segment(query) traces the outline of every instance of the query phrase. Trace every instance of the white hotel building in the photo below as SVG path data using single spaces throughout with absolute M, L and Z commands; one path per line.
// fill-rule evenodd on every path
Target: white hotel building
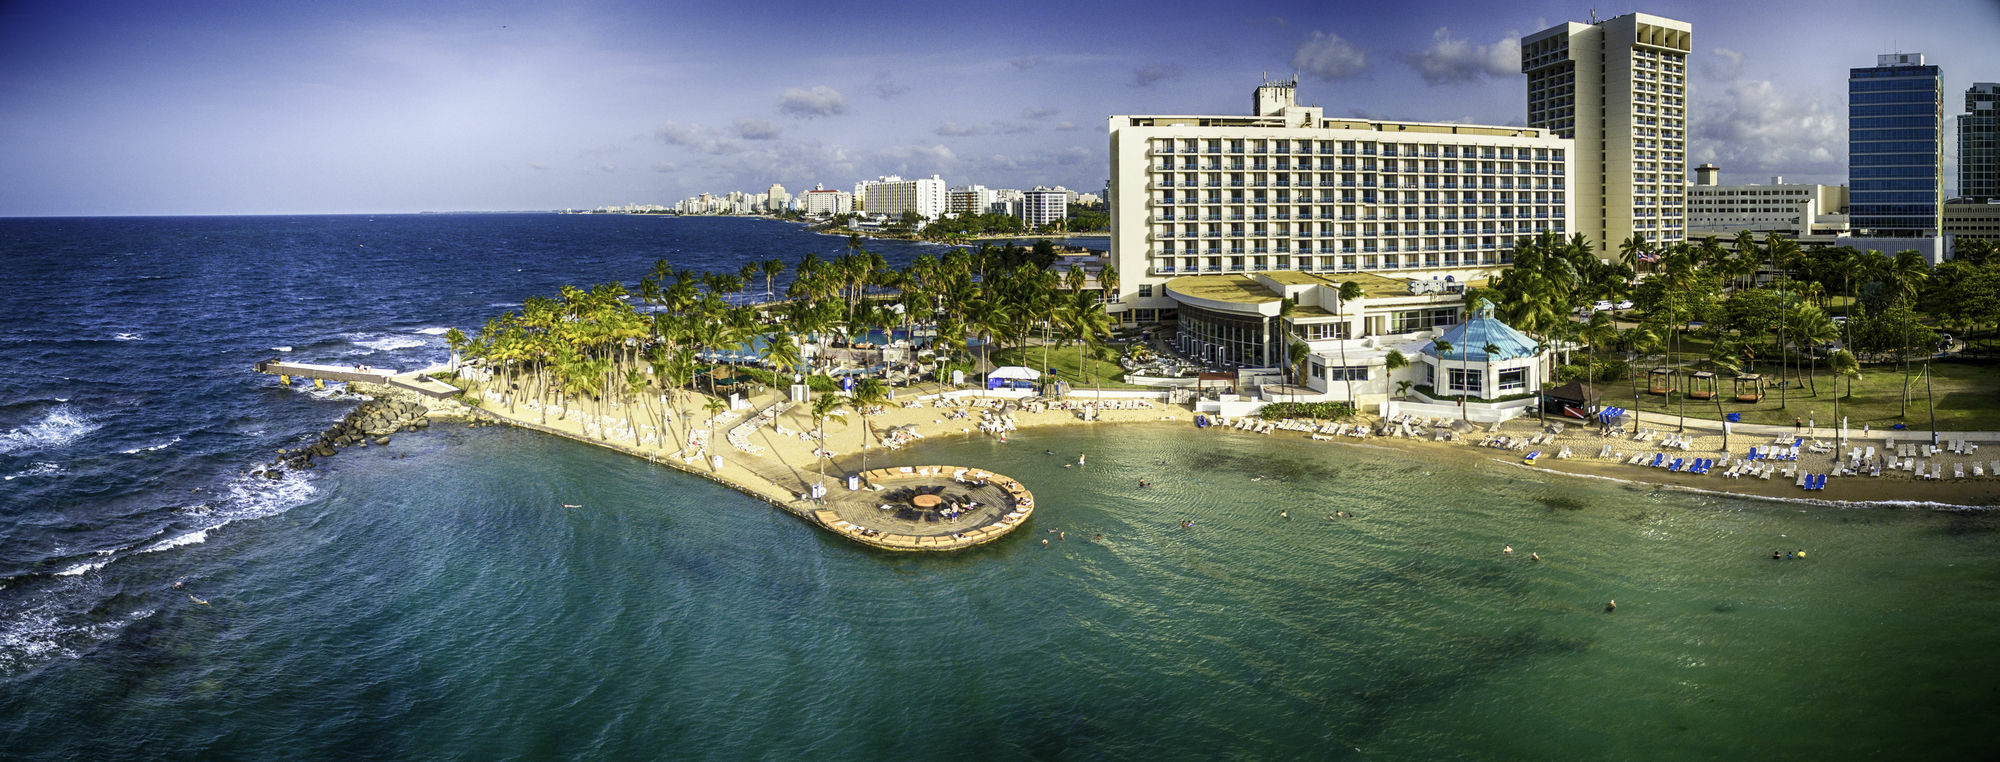
M 1113 116 L 1110 121 L 1112 257 L 1121 275 L 1113 315 L 1142 322 L 1174 318 L 1177 348 L 1210 363 L 1248 368 L 1278 368 L 1293 337 L 1311 349 L 1306 399 L 1346 399 L 1350 389 L 1359 403 L 1385 399 L 1394 387 L 1383 359 L 1392 348 L 1415 360 L 1433 336 L 1466 320 L 1461 287 L 1484 279 L 1508 264 L 1516 241 L 1543 232 L 1569 234 L 1571 142 L 1546 129 L 1328 118 L 1321 108 L 1296 105 L 1296 82 L 1266 83 L 1257 88 L 1252 116 L 1188 115 Z M 1343 301 L 1336 294 L 1348 280 L 1363 288 L 1364 298 Z M 1298 304 L 1292 317 L 1279 317 L 1287 297 Z
M 1605 258 L 1636 232 L 1657 245 L 1686 239 L 1683 190 L 1686 176 L 1686 57 L 1692 46 L 1691 24 L 1638 12 L 1590 24 L 1570 22 L 1522 38 L 1522 70 L 1527 76 L 1527 123 L 1575 140 L 1572 186 L 1585 200 L 1575 206 L 1575 232 L 1584 234 Z
M 1542 129 L 1327 118 L 1321 108 L 1296 105 L 1294 82 L 1258 86 L 1253 116 L 1114 116 L 1110 118 L 1112 252 L 1119 270 L 1121 306 L 1144 311 L 1174 307 L 1151 288 L 1179 276 L 1281 271 L 1323 274 L 1334 280 L 1347 273 L 1400 274 L 1422 278 L 1477 277 L 1510 261 L 1511 245 L 1519 238 L 1544 231 L 1570 231 L 1568 177 L 1571 142 Z

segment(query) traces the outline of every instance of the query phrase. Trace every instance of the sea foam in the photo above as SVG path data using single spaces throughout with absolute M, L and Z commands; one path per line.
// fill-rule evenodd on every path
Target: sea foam
M 61 447 L 99 428 L 99 425 L 67 405 L 58 405 L 50 410 L 41 418 L 30 424 L 0 434 L 0 454 L 6 454 Z
M 447 333 L 450 329 L 447 327 L 426 327 L 415 331 L 415 333 L 434 336 L 441 336 Z
M 157 451 L 171 446 L 182 441 L 180 437 L 175 437 L 167 442 L 147 447 L 135 448 L 121 451 L 121 454 L 136 454 L 146 452 Z

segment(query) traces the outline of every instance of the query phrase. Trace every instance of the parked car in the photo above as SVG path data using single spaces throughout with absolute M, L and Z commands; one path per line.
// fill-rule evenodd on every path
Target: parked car
M 1629 300 L 1620 300 L 1615 305 L 1615 309 L 1620 310 L 1629 310 L 1634 307 L 1634 303 Z
M 1613 309 L 1612 302 L 1605 300 L 1600 300 L 1593 303 L 1592 307 L 1593 311 L 1601 311 Z

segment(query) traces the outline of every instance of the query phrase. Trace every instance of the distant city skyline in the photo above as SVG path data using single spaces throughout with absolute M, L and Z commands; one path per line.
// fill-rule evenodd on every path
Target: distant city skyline
M 1107 115 L 1125 113 L 1244 113 L 1259 78 L 1300 76 L 1300 101 L 1324 106 L 1329 116 L 1523 125 L 1526 118 L 1518 39 L 1557 22 L 1588 19 L 1591 8 L 1561 2 L 1366 4 L 1277 2 L 1177 7 L 1154 3 L 1020 4 L 986 14 L 933 4 L 700 6 L 390 3 L 302 5 L 25 2 L 0 6 L 0 215 L 345 213 L 584 208 L 624 203 L 663 204 L 713 189 L 841 188 L 882 175 L 940 176 L 951 186 L 1101 188 L 1108 172 Z M 1686 20 L 1698 30 L 1689 62 L 1689 164 L 1717 163 L 1733 182 L 1846 182 L 1846 73 L 1888 52 L 1918 52 L 1943 69 L 1947 125 L 1971 82 L 2000 80 L 1989 39 L 2000 26 L 2000 4 L 1979 0 L 1884 4 L 1845 1 L 1810 3 L 1657 2 L 1595 9 L 1599 19 L 1636 11 Z M 1946 166 L 1956 165 L 1955 130 L 1947 126 Z

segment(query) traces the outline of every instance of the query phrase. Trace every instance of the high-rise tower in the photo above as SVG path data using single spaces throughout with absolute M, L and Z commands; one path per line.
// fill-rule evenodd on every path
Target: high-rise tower
M 1601 255 L 1608 255 L 1635 232 L 1656 245 L 1685 239 L 1684 192 L 1686 169 L 1686 57 L 1692 46 L 1691 24 L 1639 12 L 1589 24 L 1570 22 L 1522 38 L 1522 70 L 1528 77 L 1528 124 L 1575 140 L 1572 193 L 1577 232 L 1585 234 Z
M 1850 224 L 1858 233 L 1894 237 L 1936 237 L 1942 228 L 1942 80 L 1940 67 L 1926 64 L 1921 53 L 1898 53 L 1878 56 L 1877 66 L 1850 69 L 1849 106 Z
M 1958 117 L 1959 160 L 1958 167 L 1958 196 L 1977 201 L 2000 201 L 2000 83 L 1975 83 L 1965 94 L 1965 113 Z

